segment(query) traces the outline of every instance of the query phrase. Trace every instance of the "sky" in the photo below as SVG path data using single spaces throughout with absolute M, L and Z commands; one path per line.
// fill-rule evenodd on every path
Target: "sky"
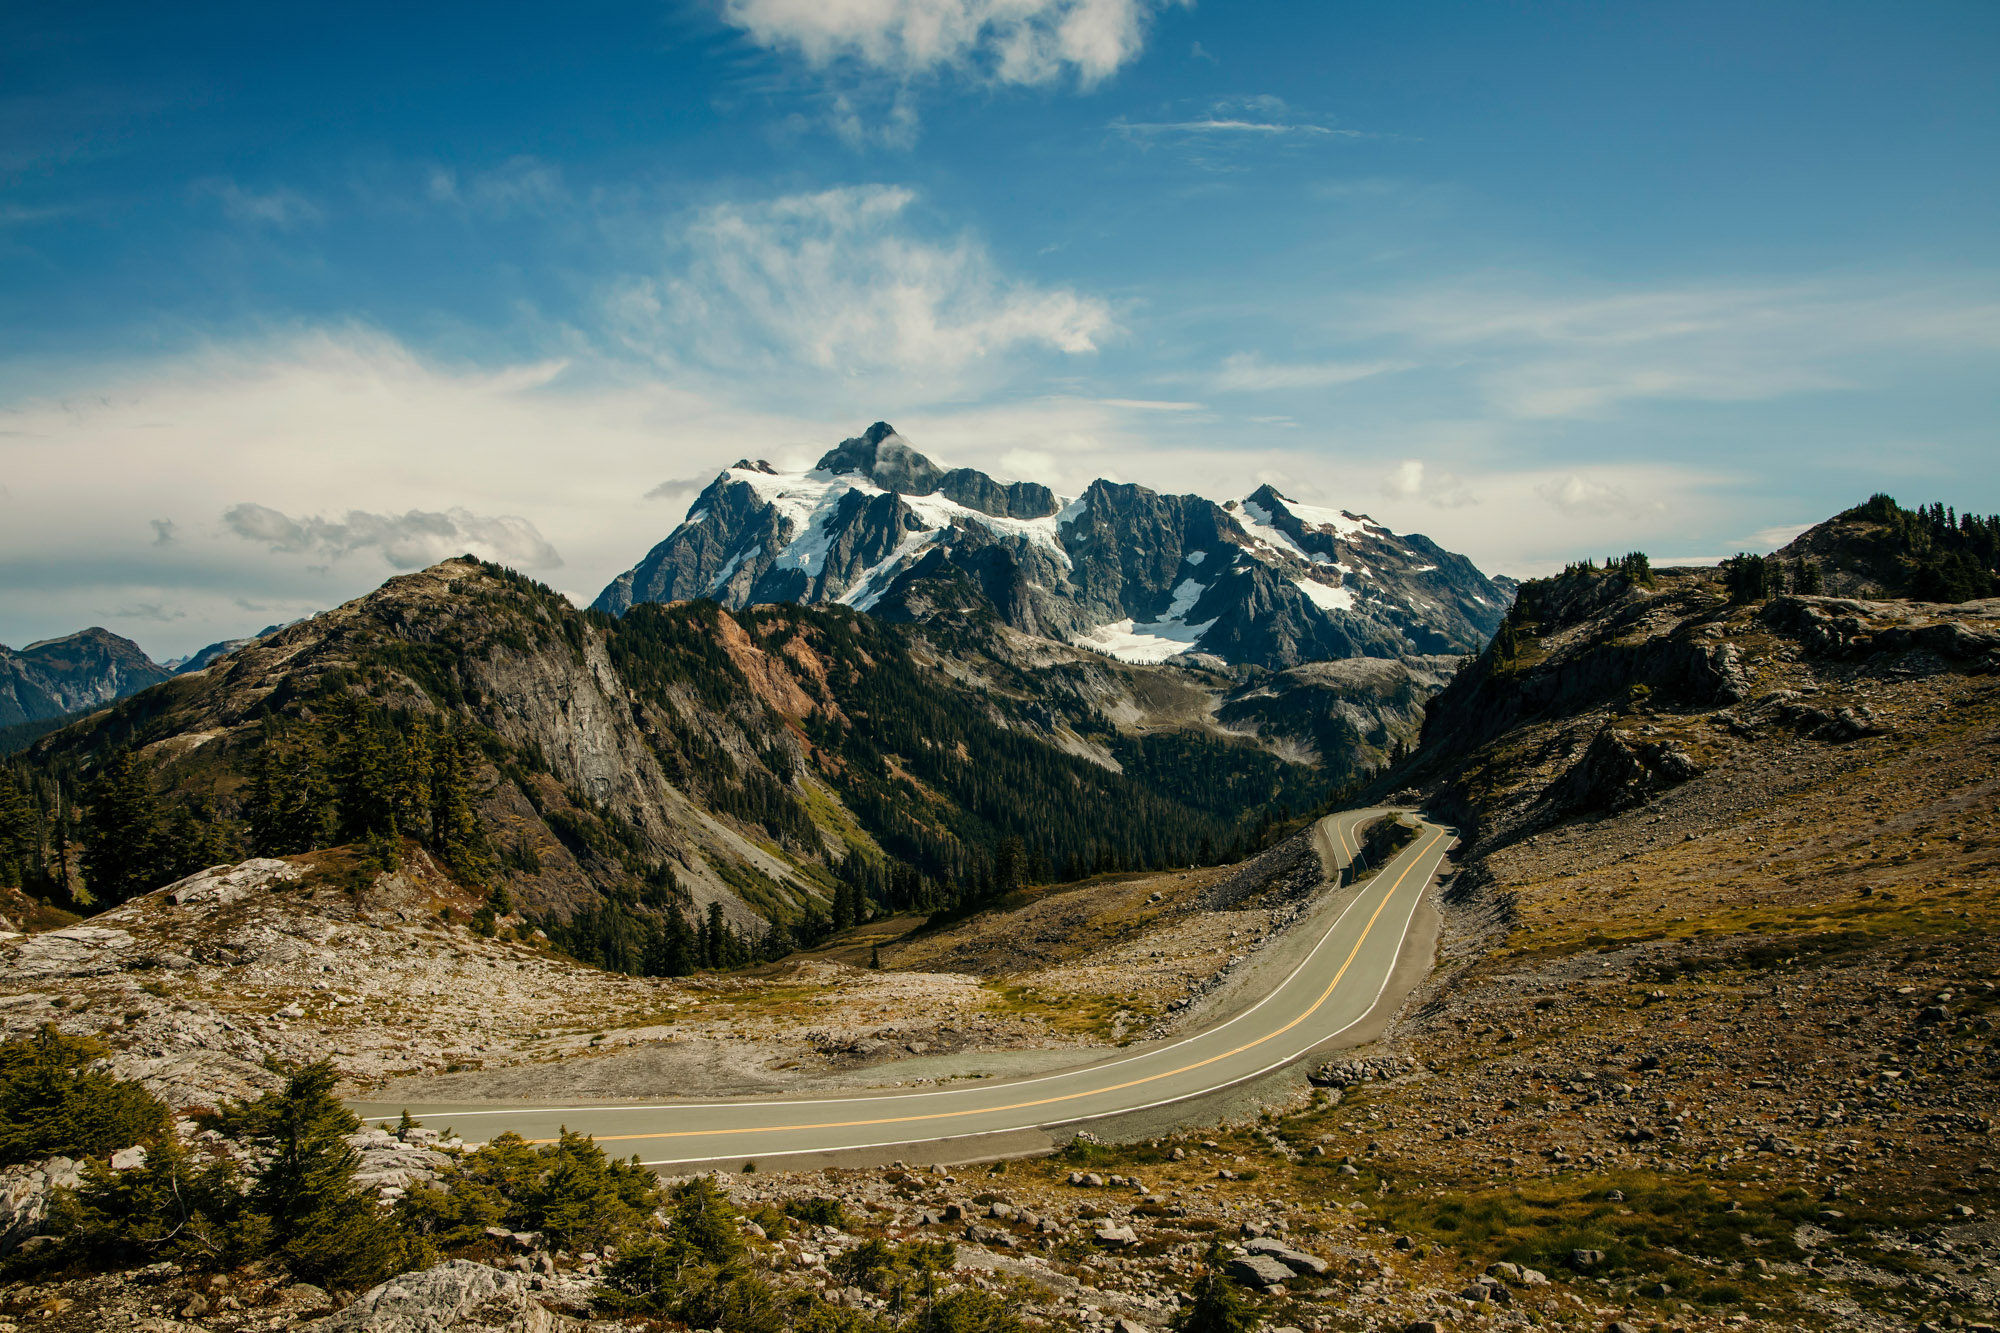
M 581 0 L 564 6 L 319 4 L 11 5 L 0 10 L 0 644 L 104 625 L 163 659 L 340 603 L 398 573 L 471 549 L 586 601 L 675 526 L 701 484 L 741 456 L 797 467 L 881 418 L 936 460 L 1076 492 L 1097 476 L 1225 498 L 1262 485 L 1428 535 L 1493 572 L 1527 576 L 1633 548 L 1670 562 L 1764 548 L 1872 493 L 2000 511 L 2000 8 L 1988 3 L 1224 3 L 1220 0 Z

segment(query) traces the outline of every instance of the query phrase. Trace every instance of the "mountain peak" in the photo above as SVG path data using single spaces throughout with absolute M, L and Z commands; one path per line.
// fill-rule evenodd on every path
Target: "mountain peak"
M 877 421 L 860 436 L 845 440 L 819 460 L 815 470 L 833 474 L 857 474 L 865 476 L 885 490 L 904 494 L 927 495 L 935 492 L 944 473 L 918 451 L 887 422 Z

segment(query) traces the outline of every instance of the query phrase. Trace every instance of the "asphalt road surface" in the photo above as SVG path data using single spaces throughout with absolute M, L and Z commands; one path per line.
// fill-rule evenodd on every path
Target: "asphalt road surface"
M 589 1134 L 616 1156 L 639 1155 L 648 1166 L 735 1164 L 796 1156 L 984 1138 L 1105 1118 L 1201 1097 L 1292 1063 L 1365 1018 L 1389 983 L 1413 915 L 1451 845 L 1451 831 L 1426 823 L 1413 843 L 1362 884 L 1303 959 L 1263 997 L 1222 1023 L 1191 1034 L 1148 1043 L 1073 1069 L 1015 1080 L 815 1098 L 797 1096 L 728 1101 L 687 1100 L 645 1105 L 543 1106 L 452 1103 L 410 1106 L 411 1114 L 477 1142 L 511 1131 L 531 1140 L 553 1139 L 561 1127 Z M 1329 815 L 1315 830 L 1316 843 L 1331 878 L 1357 854 L 1358 829 L 1383 812 L 1372 810 Z M 402 1108 L 366 1103 L 350 1103 L 368 1121 L 394 1121 Z

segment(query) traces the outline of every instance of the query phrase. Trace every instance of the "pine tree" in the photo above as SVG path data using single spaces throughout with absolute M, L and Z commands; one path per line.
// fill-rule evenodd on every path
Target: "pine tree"
M 1247 1306 L 1232 1284 L 1212 1270 L 1197 1281 L 1193 1295 L 1193 1301 L 1172 1323 L 1176 1333 L 1251 1333 L 1261 1322 Z
M 462 732 L 452 732 L 441 738 L 433 770 L 431 806 L 430 846 L 439 857 L 462 881 L 477 884 L 488 874 L 484 832 L 473 802 L 472 781 L 476 763 L 471 739 Z
M 431 794 L 435 778 L 435 756 L 432 729 L 419 718 L 402 737 L 394 755 L 394 775 L 391 806 L 399 833 L 422 838 L 428 837 L 431 826 Z
M 328 845 L 334 822 L 334 791 L 326 772 L 323 752 L 315 727 L 301 724 L 282 741 L 275 735 L 268 735 L 257 753 L 245 807 L 253 850 L 260 856 L 284 856 L 306 852 Z
M 295 1071 L 282 1090 L 225 1112 L 267 1156 L 250 1193 L 250 1205 L 269 1220 L 273 1249 L 297 1278 L 323 1286 L 356 1289 L 369 1286 L 397 1270 L 401 1249 L 394 1222 L 354 1180 L 360 1154 L 344 1140 L 361 1125 L 333 1094 L 339 1076 L 325 1059 Z
M 30 875 L 39 840 L 36 813 L 26 791 L 17 785 L 11 772 L 0 768 L 0 886 L 20 888 Z
M 148 771 L 127 751 L 121 750 L 108 757 L 87 793 L 83 865 L 86 889 L 97 904 L 108 908 L 166 882 L 159 860 L 161 822 Z
M 720 901 L 712 901 L 708 908 L 703 944 L 704 961 L 707 966 L 720 969 L 727 966 L 727 950 L 729 930 Z
M 365 702 L 350 694 L 335 694 L 326 706 L 328 772 L 337 805 L 335 837 L 342 844 L 396 834 L 396 777 L 385 736 Z

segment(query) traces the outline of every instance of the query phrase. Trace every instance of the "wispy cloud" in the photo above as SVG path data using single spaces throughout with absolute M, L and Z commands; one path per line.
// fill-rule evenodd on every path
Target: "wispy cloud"
M 1179 412 L 1193 412 L 1206 410 L 1204 403 L 1189 401 L 1134 399 L 1122 398 L 1107 398 L 1099 400 L 1109 406 L 1142 411 Z
M 1581 474 L 1573 473 L 1547 479 L 1536 487 L 1537 494 L 1567 516 L 1574 518 L 1602 517 L 1618 515 L 1635 516 L 1665 512 L 1666 504 L 1661 500 L 1636 498 L 1624 486 Z
M 1214 166 L 1233 165 L 1231 154 L 1259 148 L 1292 148 L 1372 137 L 1364 131 L 1333 125 L 1294 109 L 1282 99 L 1268 94 L 1214 99 L 1187 114 L 1171 114 L 1155 119 L 1115 118 L 1108 126 L 1115 135 L 1141 148 L 1164 146 L 1177 148 L 1198 163 Z
M 693 360 L 739 372 L 747 365 L 807 367 L 844 376 L 890 373 L 944 379 L 1015 350 L 1038 347 L 1073 356 L 1093 352 L 1117 327 L 1107 303 L 1065 287 L 1043 287 L 1001 276 L 983 245 L 970 237 L 934 238 L 922 236 L 910 217 L 916 195 L 905 188 L 870 185 L 704 209 L 681 228 L 668 274 L 621 283 L 611 303 L 614 320 L 636 347 L 667 360 Z
M 283 230 L 318 221 L 324 216 L 319 206 L 300 192 L 282 185 L 263 190 L 246 188 L 229 179 L 212 179 L 197 183 L 194 190 L 217 199 L 226 217 L 241 224 L 267 226 Z
M 666 499 L 701 491 L 717 478 L 718 470 L 711 470 L 682 477 L 665 480 L 645 491 L 645 499 Z
M 350 510 L 338 521 L 316 516 L 292 517 L 272 507 L 240 502 L 221 516 L 225 528 L 241 538 L 266 544 L 273 553 L 309 555 L 332 561 L 365 549 L 377 549 L 390 566 L 400 569 L 420 568 L 467 551 L 528 569 L 549 569 L 562 566 L 561 556 L 528 519 L 512 515 L 482 516 L 457 507 L 445 512 L 408 511 L 398 516 Z
M 157 546 L 166 546 L 172 544 L 177 538 L 176 524 L 170 519 L 152 519 L 148 520 L 155 533 L 152 545 Z
M 1879 371 L 1879 356 L 1888 351 L 1987 354 L 2000 346 L 2000 300 L 1988 291 L 1862 282 L 1761 286 L 1718 285 L 1615 291 L 1525 289 L 1517 283 L 1491 280 L 1410 292 L 1355 304 L 1347 336 L 1416 353 L 1418 359 L 1470 376 L 1500 415 L 1521 419 L 1600 418 L 1635 400 L 1739 402 L 1858 387 Z
M 1406 500 L 1420 499 L 1435 508 L 1459 508 L 1479 504 L 1479 499 L 1454 472 L 1430 470 L 1421 459 L 1405 459 L 1381 479 L 1381 492 L 1387 498 Z
M 520 213 L 541 213 L 569 202 L 569 192 L 559 168 L 532 156 L 518 156 L 490 169 L 463 174 L 443 167 L 432 168 L 425 187 L 432 202 L 460 205 L 470 210 L 498 218 Z
M 1071 77 L 1084 88 L 1103 81 L 1141 53 L 1150 19 L 1171 0 L 724 0 L 723 16 L 761 46 L 795 53 L 817 68 L 852 65 L 906 79 L 945 71 L 998 84 L 1043 85 Z
M 1268 362 L 1253 354 L 1237 354 L 1226 358 L 1221 367 L 1210 378 L 1216 389 L 1234 392 L 1262 392 L 1284 389 L 1329 388 L 1411 368 L 1413 363 L 1406 361 L 1329 361 L 1278 363 Z

